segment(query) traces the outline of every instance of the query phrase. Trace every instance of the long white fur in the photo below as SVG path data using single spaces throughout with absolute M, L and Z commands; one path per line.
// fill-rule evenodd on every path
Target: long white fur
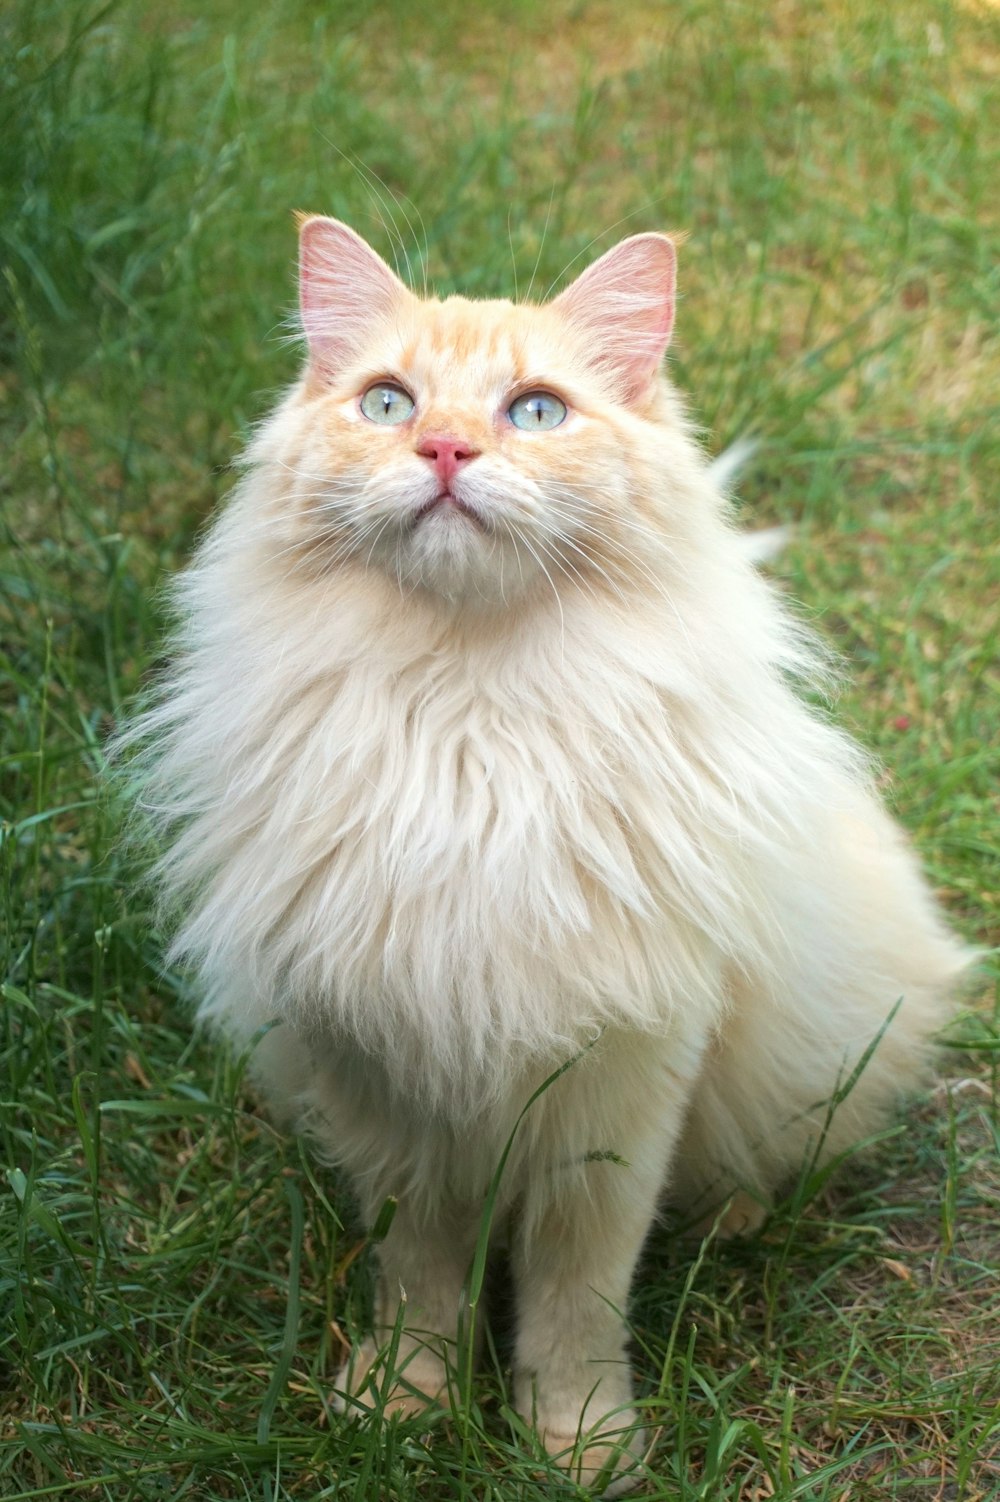
M 509 569 L 492 603 L 455 592 L 471 542 L 447 521 L 413 588 L 366 542 L 318 575 L 301 567 L 290 520 L 316 497 L 352 516 L 353 480 L 324 485 L 315 434 L 323 403 L 308 375 L 253 441 L 246 476 L 179 584 L 177 657 L 144 721 L 143 804 L 165 839 L 157 874 L 170 905 L 183 912 L 171 956 L 197 968 L 205 1016 L 239 1041 L 278 1017 L 256 1055 L 264 1088 L 353 1173 L 366 1215 L 390 1192 L 401 1195 L 400 1221 L 388 1246 L 378 1320 L 390 1325 L 401 1279 L 429 1329 L 443 1337 L 487 1182 L 523 1104 L 549 1071 L 583 1051 L 525 1118 L 504 1178 L 500 1211 L 519 1206 L 519 1399 L 553 1440 L 593 1421 L 604 1436 L 631 1400 L 620 1325 L 606 1310 L 624 1302 L 639 1246 L 660 1195 L 709 1206 L 737 1185 L 764 1200 L 823 1138 L 827 1154 L 871 1133 L 926 1067 L 927 1041 L 969 956 L 945 929 L 904 841 L 874 799 L 863 756 L 795 688 L 819 673 L 821 658 L 748 557 L 707 467 L 665 386 L 644 411 L 618 402 L 614 441 L 642 455 L 630 483 L 655 525 L 632 526 L 610 589 L 530 568 L 512 588 L 512 561 L 499 544 L 479 569 Z M 481 501 L 502 507 L 539 549 L 557 535 L 532 487 L 484 455 Z M 883 1027 L 885 1034 L 849 1098 L 828 1121 L 832 1093 Z M 586 1477 L 605 1454 L 600 1444 L 578 1463 Z M 579 552 L 588 536 L 582 511 L 571 535 Z

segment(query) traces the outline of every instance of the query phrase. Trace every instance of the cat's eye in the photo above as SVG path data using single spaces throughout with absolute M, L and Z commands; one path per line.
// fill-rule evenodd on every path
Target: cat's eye
M 563 422 L 567 415 L 567 408 L 559 398 L 548 392 L 535 391 L 517 397 L 511 404 L 508 410 L 508 415 L 512 423 L 520 429 L 527 431 L 544 431 L 554 428 Z
M 404 422 L 414 411 L 414 401 L 404 389 L 391 383 L 377 383 L 366 390 L 361 399 L 360 406 L 362 413 L 371 421 L 385 425 L 394 425 Z

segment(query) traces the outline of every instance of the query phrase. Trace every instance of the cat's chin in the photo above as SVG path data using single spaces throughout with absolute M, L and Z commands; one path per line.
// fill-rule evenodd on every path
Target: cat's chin
M 431 508 L 392 550 L 386 560 L 403 590 L 422 589 L 452 603 L 504 607 L 523 595 L 531 580 L 506 541 L 466 507 L 442 505 Z

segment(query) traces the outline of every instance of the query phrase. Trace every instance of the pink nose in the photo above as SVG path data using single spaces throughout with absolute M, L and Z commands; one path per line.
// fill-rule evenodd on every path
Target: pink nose
M 417 453 L 429 460 L 436 474 L 442 483 L 447 485 L 458 470 L 478 455 L 479 451 L 475 450 L 468 442 L 450 436 L 432 435 L 423 438 L 417 448 Z

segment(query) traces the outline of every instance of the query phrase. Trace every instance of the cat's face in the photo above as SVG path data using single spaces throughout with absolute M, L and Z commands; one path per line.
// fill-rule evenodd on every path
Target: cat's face
M 348 562 L 386 570 L 405 587 L 421 587 L 453 600 L 509 601 L 530 588 L 615 587 L 650 527 L 635 499 L 635 427 L 657 409 L 657 368 L 669 338 L 673 304 L 673 246 L 661 235 L 636 236 L 612 250 L 550 304 L 523 307 L 504 302 L 426 301 L 413 296 L 365 243 L 336 221 L 312 218 L 302 224 L 301 305 L 310 358 L 301 396 L 309 415 L 294 461 L 301 517 L 315 563 L 328 570 Z

